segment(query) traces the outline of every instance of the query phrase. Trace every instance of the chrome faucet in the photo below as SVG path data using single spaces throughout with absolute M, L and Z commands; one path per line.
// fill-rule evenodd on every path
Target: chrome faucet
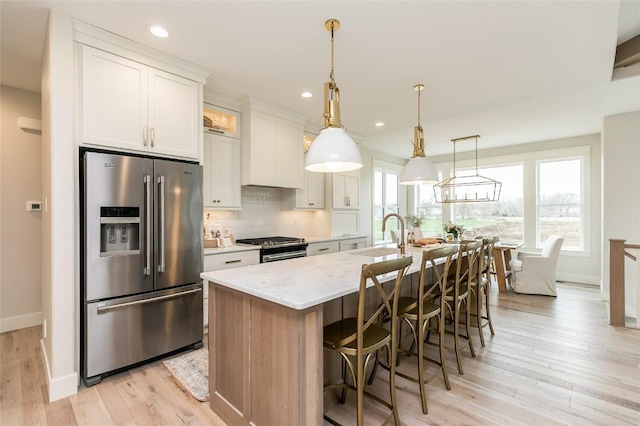
M 400 241 L 397 246 L 400 250 L 400 254 L 405 255 L 405 226 L 403 218 L 399 214 L 395 213 L 391 213 L 384 216 L 382 223 L 382 232 L 385 232 L 386 221 L 391 217 L 396 217 L 400 223 L 401 227 L 401 232 Z

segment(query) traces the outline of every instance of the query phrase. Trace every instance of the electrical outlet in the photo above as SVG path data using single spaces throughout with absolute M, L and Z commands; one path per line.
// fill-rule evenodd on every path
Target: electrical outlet
M 26 206 L 26 210 L 29 211 L 41 211 L 42 209 L 42 202 L 40 201 L 27 201 Z

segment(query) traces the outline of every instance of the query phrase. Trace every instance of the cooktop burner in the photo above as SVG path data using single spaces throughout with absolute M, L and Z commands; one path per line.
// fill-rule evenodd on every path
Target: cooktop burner
M 289 244 L 295 244 L 306 243 L 304 238 L 289 237 L 277 236 L 273 236 L 271 237 L 265 237 L 245 239 L 237 239 L 236 242 L 241 243 L 254 245 L 269 246 L 275 246 Z

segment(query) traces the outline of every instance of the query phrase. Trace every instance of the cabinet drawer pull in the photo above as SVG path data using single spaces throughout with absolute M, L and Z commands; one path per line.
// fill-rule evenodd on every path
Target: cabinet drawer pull
M 242 261 L 241 259 L 235 259 L 237 260 L 233 260 L 225 261 L 225 265 L 226 264 L 238 263 Z
M 319 251 L 325 251 L 329 249 L 328 247 L 324 247 L 326 248 L 321 248 L 317 250 Z

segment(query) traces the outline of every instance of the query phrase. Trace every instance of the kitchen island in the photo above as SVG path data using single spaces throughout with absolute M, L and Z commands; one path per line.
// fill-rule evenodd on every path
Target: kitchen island
M 228 270 L 201 273 L 209 290 L 209 350 L 211 355 L 209 360 L 211 407 L 228 425 L 323 425 L 323 350 L 322 343 L 323 309 L 325 304 L 358 292 L 362 265 L 399 257 L 399 251 L 392 245 L 293 259 L 281 262 L 267 263 Z M 408 248 L 406 256 L 413 256 L 413 262 L 407 274 L 416 273 L 420 267 L 422 248 Z M 393 273 L 386 281 L 395 278 Z

